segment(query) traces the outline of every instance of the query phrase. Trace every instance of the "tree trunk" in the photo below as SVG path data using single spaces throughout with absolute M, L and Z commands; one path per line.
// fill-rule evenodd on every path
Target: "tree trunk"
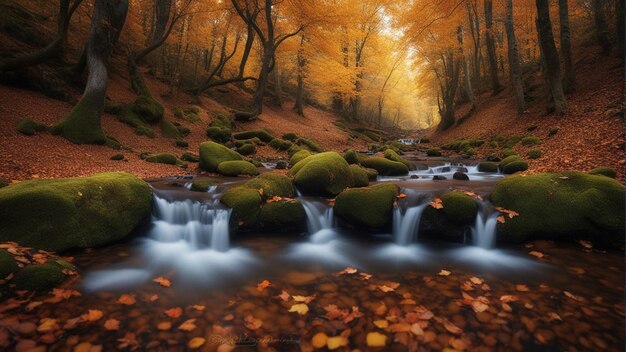
M 267 87 L 268 79 L 269 74 L 271 70 L 271 63 L 273 59 L 274 55 L 273 48 L 266 46 L 263 53 L 261 67 L 257 81 L 257 87 L 254 95 L 252 105 L 254 115 L 259 115 L 262 113 L 263 105 L 263 100 L 265 92 Z
M 248 24 L 247 29 L 247 34 L 246 41 L 243 52 L 239 67 L 239 77 L 244 77 L 245 69 L 254 41 L 255 37 L 255 32 L 252 26 Z M 244 85 L 244 82 L 242 81 L 238 83 L 241 89 Z
M 549 9 L 549 0 L 536 0 L 537 14 L 538 12 L 537 23 L 539 40 L 545 65 L 545 73 L 551 92 L 554 104 L 554 109 L 557 114 L 561 114 L 565 112 L 566 108 L 566 99 L 563 92 L 560 70 L 560 62 L 553 35 Z
M 442 56 L 442 61 L 444 69 L 443 72 L 444 77 L 440 79 L 441 100 L 442 100 L 441 104 L 438 102 L 441 119 L 438 130 L 443 131 L 453 126 L 456 121 L 455 112 L 455 106 L 454 106 L 456 94 L 458 88 L 458 84 L 461 62 L 454 57 L 454 53 L 449 52 L 444 56 Z
M 276 106 L 281 107 L 282 107 L 283 103 L 283 99 L 282 95 L 283 93 L 282 89 L 281 74 L 279 68 L 278 62 L 275 57 L 274 60 L 274 66 L 272 71 L 273 75 L 274 91 L 274 97 L 273 101 Z
M 473 91 L 472 86 L 470 75 L 469 63 L 468 59 L 465 54 L 464 45 L 464 40 L 463 29 L 460 25 L 457 29 L 458 40 L 460 45 L 460 49 L 463 62 L 463 69 L 465 84 L 465 88 L 467 96 L 470 101 L 471 105 L 470 113 L 473 113 L 476 109 L 476 98 Z
M 497 64 L 495 42 L 493 32 L 493 23 L 492 0 L 484 0 L 485 23 L 486 29 L 486 38 L 487 50 L 491 80 L 493 93 L 494 95 L 500 92 L 502 89 L 498 76 L 498 68 Z
M 471 75 L 475 85 L 478 91 L 480 91 L 480 68 L 482 56 L 481 50 L 480 23 L 475 8 L 473 8 L 473 3 L 472 5 L 469 0 L 466 3 L 466 9 L 468 14 L 470 33 L 472 37 L 474 47 L 473 54 L 472 70 Z
M 606 4 L 606 0 L 593 0 L 592 2 L 594 18 L 595 26 L 595 31 L 596 39 L 602 50 L 603 55 L 609 55 L 611 51 L 612 45 L 609 33 L 605 10 Z
M 560 48 L 564 66 L 563 88 L 565 93 L 572 93 L 575 89 L 575 74 L 572 56 L 571 40 L 569 18 L 568 0 L 559 0 L 559 12 L 560 34 Z
M 83 0 L 76 0 L 71 5 L 69 0 L 60 0 L 59 9 L 57 20 L 57 32 L 53 41 L 45 47 L 39 50 L 29 54 L 8 60 L 0 66 L 0 72 L 5 72 L 39 64 L 54 58 L 62 58 L 66 43 L 67 34 L 71 18 L 73 14 Z
M 93 14 L 89 41 L 86 52 L 87 57 L 88 79 L 83 95 L 77 104 L 65 119 L 53 128 L 53 132 L 62 136 L 72 142 L 78 144 L 106 144 L 106 138 L 101 126 L 101 116 L 105 102 L 107 82 L 107 64 L 113 48 L 126 19 L 128 4 L 128 0 L 96 0 Z
M 306 63 L 304 56 L 304 47 L 305 36 L 301 35 L 300 47 L 297 54 L 297 86 L 295 103 L 294 108 L 295 112 L 300 115 L 304 117 L 304 71 Z
M 506 7 L 505 27 L 507 36 L 508 56 L 510 75 L 512 85 L 514 90 L 517 110 L 518 114 L 523 114 L 525 110 L 525 104 L 523 82 L 520 64 L 519 51 L 514 28 L 513 5 L 513 0 L 507 0 Z

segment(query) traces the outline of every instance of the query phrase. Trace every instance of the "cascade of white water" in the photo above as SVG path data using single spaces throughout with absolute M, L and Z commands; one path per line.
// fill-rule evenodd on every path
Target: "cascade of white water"
M 300 201 L 304 207 L 307 218 L 307 229 L 312 243 L 325 243 L 335 238 L 337 234 L 333 229 L 334 223 L 333 207 L 329 206 L 324 203 L 302 199 Z
M 407 245 L 415 241 L 418 235 L 421 216 L 427 204 L 423 204 L 414 206 L 407 209 L 403 215 L 399 207 L 396 207 L 393 214 L 393 238 L 395 243 L 399 245 Z
M 495 212 L 487 216 L 486 217 L 480 209 L 477 215 L 475 224 L 472 230 L 473 237 L 473 241 L 474 245 L 483 248 L 489 249 L 494 247 L 496 238 L 497 218 L 498 214 L 499 213 Z

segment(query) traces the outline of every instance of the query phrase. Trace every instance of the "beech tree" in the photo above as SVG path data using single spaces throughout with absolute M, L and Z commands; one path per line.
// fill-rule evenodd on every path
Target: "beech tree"
M 550 17 L 550 9 L 549 0 L 536 0 L 537 14 L 537 24 L 539 43 L 541 48 L 543 61 L 545 65 L 545 72 L 544 72 L 551 95 L 551 99 L 554 106 L 554 111 L 558 114 L 564 113 L 566 109 L 566 99 L 564 95 L 561 78 L 560 67 L 560 61 L 554 40 L 552 29 L 552 23 Z
M 513 12 L 513 0 L 507 0 L 506 6 L 505 27 L 506 28 L 507 44 L 508 50 L 507 50 L 511 83 L 514 91 L 516 106 L 518 114 L 523 114 L 525 110 L 525 103 L 523 83 L 518 46 L 515 31 Z
M 486 32 L 485 34 L 486 38 L 487 52 L 489 64 L 489 69 L 491 81 L 492 89 L 494 95 L 501 91 L 502 87 L 499 81 L 498 74 L 498 67 L 496 55 L 496 49 L 494 36 L 493 31 L 493 5 L 492 0 L 484 0 L 484 4 L 485 22 Z
M 569 93 L 575 91 L 575 72 L 573 63 L 571 43 L 571 33 L 569 19 L 569 9 L 568 0 L 559 0 L 559 13 L 560 35 L 560 50 L 564 65 L 563 82 L 563 88 L 565 93 Z

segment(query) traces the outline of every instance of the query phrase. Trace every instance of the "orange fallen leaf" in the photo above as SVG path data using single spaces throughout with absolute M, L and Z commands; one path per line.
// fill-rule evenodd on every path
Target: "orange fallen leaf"
M 323 348 L 327 345 L 328 337 L 325 333 L 321 332 L 319 332 L 312 337 L 311 343 L 314 348 L 319 349 Z
M 119 330 L 120 323 L 118 320 L 114 319 L 109 319 L 105 321 L 104 326 L 106 330 Z
M 193 305 L 192 308 L 197 311 L 204 311 L 206 307 L 203 305 Z
M 328 337 L 326 345 L 329 350 L 333 350 L 337 349 L 341 347 L 347 346 L 349 341 L 346 337 L 342 336 L 336 336 L 332 337 Z
M 158 300 L 159 296 L 156 294 L 154 294 L 150 296 L 149 299 L 150 302 L 154 302 L 154 301 Z
M 138 340 L 137 342 L 135 333 L 127 332 L 123 338 L 119 338 L 117 341 L 121 343 L 118 346 L 119 349 L 124 349 L 128 348 L 131 350 L 136 349 L 139 345 Z
M 157 324 L 157 329 L 163 331 L 165 331 L 170 330 L 172 325 L 170 321 L 162 321 Z
M 59 327 L 57 319 L 47 318 L 43 318 L 40 320 L 40 324 L 37 328 L 37 331 L 41 333 L 45 333 L 57 330 L 59 329 Z
M 592 243 L 588 241 L 584 240 L 580 240 L 579 243 L 582 246 L 587 249 L 592 249 L 593 247 Z
M 179 330 L 186 331 L 192 331 L 197 328 L 195 324 L 196 320 L 195 318 L 191 318 L 193 319 L 189 319 L 182 323 L 178 328 Z
M 373 275 L 364 272 L 360 272 L 359 274 L 362 279 L 365 280 L 369 280 L 372 276 Z
M 367 346 L 372 347 L 383 347 L 386 345 L 387 337 L 386 335 L 376 332 L 369 332 L 366 337 L 366 340 Z
M 162 277 L 158 277 L 154 279 L 153 278 L 153 282 L 155 282 L 159 284 L 164 287 L 169 287 L 171 286 L 171 282 L 167 279 Z
M 576 301 L 580 302 L 584 301 L 584 298 L 580 296 L 575 295 L 571 293 L 568 291 L 563 291 L 564 294 L 569 298 Z
M 549 314 L 548 312 L 548 317 L 549 316 L 551 320 L 557 320 L 562 321 L 562 319 L 558 314 L 554 312 L 550 312 Z
M 134 305 L 136 302 L 135 296 L 133 295 L 128 294 L 124 294 L 120 296 L 117 302 L 120 304 L 127 305 Z
M 232 314 L 228 314 L 222 318 L 224 319 L 222 320 L 227 321 L 232 321 L 234 319 L 234 315 Z
M 506 221 L 504 216 L 501 215 L 496 218 L 496 219 L 498 223 L 504 224 Z
M 529 252 L 529 255 L 531 255 L 537 258 L 543 258 L 544 256 L 544 254 L 540 252 L 536 251 L 533 251 Z
M 406 323 L 398 323 L 394 324 L 391 324 L 388 328 L 389 331 L 393 333 L 408 332 L 411 330 L 411 325 L 410 325 Z
M 302 302 L 307 304 L 314 300 L 316 296 L 316 293 L 315 295 L 309 296 L 296 295 L 292 296 L 292 299 L 297 302 Z
M 505 303 L 507 303 L 514 302 L 519 300 L 517 296 L 511 295 L 504 295 L 500 297 L 500 300 Z
M 423 336 L 424 334 L 424 332 L 422 328 L 419 323 L 413 323 L 410 330 L 414 335 L 419 336 Z
M 456 334 L 460 334 L 464 331 L 457 326 L 448 320 L 444 318 L 438 318 L 438 321 L 443 324 L 445 329 L 451 333 Z
M 387 320 L 383 319 L 379 320 L 377 320 L 373 321 L 373 324 L 377 327 L 382 329 L 386 329 L 389 325 L 389 323 Z
M 262 320 L 256 318 L 250 314 L 244 318 L 246 328 L 250 329 L 251 330 L 256 330 L 260 328 L 263 324 Z
M 88 310 L 88 313 L 82 315 L 81 317 L 83 320 L 91 322 L 96 321 L 102 318 L 103 316 L 103 312 L 99 310 L 90 310 L 92 309 Z
M 179 307 L 175 307 L 165 311 L 165 314 L 171 318 L 177 318 L 181 316 L 182 314 L 182 309 Z
M 308 304 L 301 303 L 299 304 L 292 305 L 290 309 L 289 308 L 289 312 L 295 312 L 299 314 L 300 315 L 304 315 L 308 313 L 309 309 L 307 305 Z
M 443 209 L 444 205 L 443 207 L 442 200 L 440 198 L 436 198 L 431 202 L 429 204 L 430 206 L 436 209 Z
M 517 291 L 522 292 L 526 292 L 530 291 L 528 287 L 526 285 L 522 284 L 518 284 L 515 286 Z
M 437 275 L 442 276 L 449 276 L 451 273 L 452 272 L 442 269 L 441 270 Z
M 263 281 L 257 284 L 257 290 L 260 292 L 264 291 L 269 285 L 270 287 L 270 282 L 267 280 L 263 280 Z
M 282 290 L 281 294 L 277 295 L 276 297 L 280 299 L 285 302 L 288 301 L 291 296 L 287 291 L 283 290 Z
M 206 341 L 205 338 L 201 337 L 193 337 L 188 343 L 188 348 L 192 349 L 196 349 L 201 347 L 205 342 Z
M 40 305 L 44 303 L 40 301 L 34 301 L 29 303 L 28 303 L 25 308 L 26 311 L 31 311 Z
M 483 282 L 483 280 L 477 277 L 471 277 L 470 280 L 473 284 L 477 285 L 481 285 Z
M 399 199 L 406 198 L 407 196 L 406 194 L 402 193 L 401 193 L 396 197 Z
M 357 271 L 357 269 L 352 267 L 348 267 L 343 270 L 337 273 L 338 275 L 351 274 L 355 274 Z

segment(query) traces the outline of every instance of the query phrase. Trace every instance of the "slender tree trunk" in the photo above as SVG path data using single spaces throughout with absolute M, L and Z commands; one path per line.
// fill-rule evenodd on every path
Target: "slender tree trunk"
M 274 56 L 273 47 L 266 45 L 264 51 L 262 58 L 261 69 L 257 81 L 257 88 L 253 97 L 252 108 L 253 106 L 253 112 L 255 115 L 259 115 L 262 113 L 263 105 L 263 100 L 265 92 L 267 87 L 269 74 L 271 70 L 271 66 L 272 62 Z
M 464 38 L 463 29 L 460 25 L 457 29 L 458 40 L 460 45 L 460 49 L 463 62 L 463 71 L 465 84 L 465 88 L 467 96 L 470 101 L 471 105 L 470 113 L 473 113 L 476 109 L 476 98 L 473 91 L 471 82 L 469 65 L 469 61 L 465 54 L 464 45 Z
M 472 71 L 471 73 L 472 79 L 478 91 L 480 91 L 480 68 L 482 56 L 481 53 L 480 21 L 478 19 L 475 7 L 473 7 L 477 4 L 469 0 L 466 0 L 466 10 L 468 14 L 470 33 L 472 37 L 474 47 L 473 50 Z
M 283 93 L 282 88 L 281 75 L 279 67 L 278 60 L 274 57 L 274 66 L 272 72 L 273 76 L 274 90 L 274 97 L 273 101 L 276 106 L 282 107 L 283 103 L 283 99 L 282 95 Z
M 539 41 L 541 47 L 546 69 L 545 73 L 548 81 L 554 103 L 554 109 L 557 114 L 561 114 L 565 112 L 566 108 L 566 99 L 563 92 L 560 70 L 560 62 L 553 35 L 549 9 L 549 0 L 536 0 L 536 4 L 538 16 L 537 22 Z
M 305 36 L 301 34 L 300 46 L 297 55 L 297 86 L 295 104 L 294 109 L 298 115 L 304 116 L 304 73 L 306 62 L 304 55 L 304 48 Z
M 519 52 L 514 28 L 513 5 L 513 0 L 507 0 L 506 7 L 505 28 L 507 37 L 508 55 L 509 66 L 511 82 L 514 90 L 517 110 L 518 114 L 523 114 L 525 110 L 525 104 L 523 82 L 520 63 Z
M 254 29 L 251 25 L 247 25 L 247 32 L 246 41 L 243 52 L 239 67 L 239 77 L 244 77 L 245 69 L 255 38 L 255 33 Z M 238 82 L 239 88 L 243 88 L 245 82 L 241 81 L 242 82 Z
M 602 50 L 603 55 L 609 55 L 611 51 L 612 45 L 611 40 L 609 34 L 608 26 L 606 16 L 606 0 L 593 0 L 592 2 L 594 17 L 595 27 L 595 31 L 596 39 Z
M 569 18 L 568 0 L 559 0 L 559 12 L 560 34 L 560 48 L 564 66 L 563 88 L 565 93 L 572 93 L 575 89 L 575 74 L 572 55 L 571 40 Z
M 54 133 L 60 134 L 71 142 L 78 144 L 103 144 L 107 141 L 101 126 L 101 115 L 104 107 L 108 77 L 107 76 L 107 64 L 113 48 L 126 19 L 128 4 L 128 0 L 95 0 L 89 41 L 86 49 L 88 73 L 88 80 L 82 97 L 66 118 L 52 129 Z
M 456 121 L 454 102 L 457 93 L 461 61 L 454 57 L 454 53 L 449 52 L 444 56 L 442 56 L 442 61 L 444 69 L 440 84 L 441 96 L 441 104 L 439 104 L 439 111 L 441 116 L 441 120 L 437 130 L 445 130 L 453 126 Z
M 493 30 L 493 19 L 492 0 L 484 0 L 485 23 L 486 29 L 486 36 L 487 50 L 491 80 L 493 93 L 494 95 L 501 91 L 502 89 L 498 76 L 498 69 L 496 55 L 496 50 L 494 37 Z

